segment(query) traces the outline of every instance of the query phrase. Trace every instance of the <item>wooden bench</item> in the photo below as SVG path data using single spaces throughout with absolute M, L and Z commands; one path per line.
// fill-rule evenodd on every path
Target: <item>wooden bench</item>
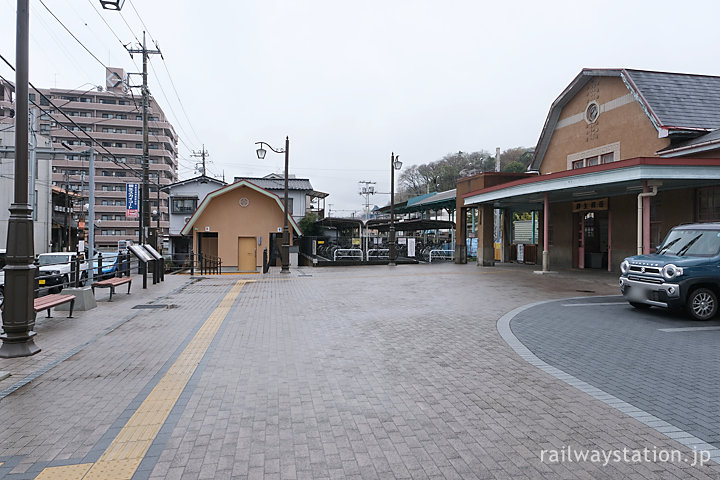
M 93 283 L 91 286 L 94 293 L 96 287 L 101 288 L 110 288 L 110 296 L 109 301 L 112 301 L 112 297 L 114 293 L 115 287 L 128 283 L 128 289 L 127 294 L 130 294 L 131 284 L 131 278 L 129 277 L 119 278 L 121 277 L 115 277 Z
M 51 318 L 50 311 L 52 307 L 55 307 L 69 302 L 70 306 L 68 318 L 73 318 L 72 316 L 76 295 L 52 294 L 40 297 L 34 299 L 34 310 L 36 313 L 47 309 L 47 318 Z

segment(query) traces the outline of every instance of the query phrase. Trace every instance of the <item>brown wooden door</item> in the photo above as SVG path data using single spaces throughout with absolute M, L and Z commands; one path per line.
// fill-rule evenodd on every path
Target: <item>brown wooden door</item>
M 216 257 L 218 256 L 218 238 L 217 233 L 201 233 L 201 239 L 200 252 L 205 255 Z
M 256 250 L 257 246 L 257 241 L 256 237 L 238 237 L 238 271 L 243 272 L 255 272 L 257 264 L 256 258 L 257 258 Z

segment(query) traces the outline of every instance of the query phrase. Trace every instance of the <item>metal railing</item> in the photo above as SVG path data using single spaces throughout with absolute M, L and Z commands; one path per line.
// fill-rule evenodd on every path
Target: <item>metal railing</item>
M 333 253 L 333 261 L 337 261 L 338 258 L 347 258 L 363 260 L 363 250 L 358 248 L 337 248 Z
M 196 270 L 202 275 L 220 274 L 222 270 L 222 258 L 201 253 L 196 255 L 191 254 L 190 271 L 191 275 L 195 275 Z
M 429 251 L 429 263 L 432 263 L 433 255 L 437 258 L 441 258 L 445 260 L 454 260 L 454 250 L 434 249 Z
M 366 256 L 366 260 L 370 261 L 372 258 L 379 259 L 384 259 L 389 258 L 389 248 L 381 248 L 379 249 L 372 249 L 368 250 Z

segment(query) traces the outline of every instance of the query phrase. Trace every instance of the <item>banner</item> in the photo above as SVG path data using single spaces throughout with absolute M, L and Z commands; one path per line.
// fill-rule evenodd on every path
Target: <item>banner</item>
M 126 185 L 126 218 L 139 218 L 140 183 L 130 183 Z

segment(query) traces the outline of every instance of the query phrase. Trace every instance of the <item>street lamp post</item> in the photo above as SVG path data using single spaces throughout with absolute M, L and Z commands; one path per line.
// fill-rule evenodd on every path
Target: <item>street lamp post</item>
M 286 136 L 285 149 L 275 149 L 266 142 L 256 142 L 256 144 L 260 145 L 256 152 L 259 159 L 263 160 L 267 152 L 263 147 L 264 144 L 271 150 L 276 153 L 285 153 L 284 189 L 284 218 L 283 235 L 281 257 L 281 273 L 290 273 L 289 268 L 289 245 L 290 241 L 289 236 L 289 226 L 288 197 L 288 177 L 289 155 L 289 137 Z
M 28 166 L 29 78 L 29 0 L 17 0 L 16 39 L 16 99 L 15 132 L 14 200 L 10 207 L 7 238 L 7 264 L 5 268 L 5 305 L 2 315 L 2 324 L 4 332 L 0 337 L 3 343 L 0 347 L 0 357 L 5 358 L 28 356 L 38 353 L 41 349 L 34 344 L 35 313 L 33 308 L 35 283 L 34 248 L 34 239 L 32 210 L 28 202 Z
M 394 185 L 395 187 L 394 174 L 395 170 L 400 170 L 402 163 L 399 159 L 399 155 L 395 157 L 394 152 L 391 155 L 391 197 L 390 218 L 391 216 L 389 235 L 389 266 L 396 266 L 396 241 L 395 236 L 394 213 Z

